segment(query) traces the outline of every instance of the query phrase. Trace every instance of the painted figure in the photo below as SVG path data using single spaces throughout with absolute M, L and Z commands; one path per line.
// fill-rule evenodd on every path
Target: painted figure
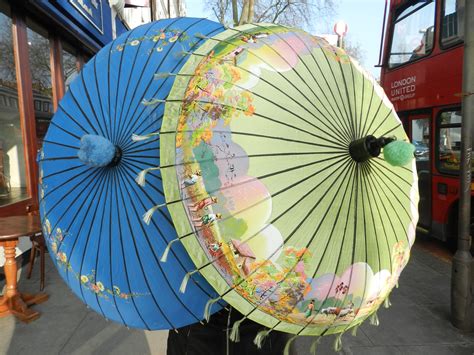
M 214 214 L 210 213 L 212 214 L 207 214 L 199 218 L 200 217 L 191 219 L 194 223 L 196 227 L 201 227 L 204 225 L 208 226 L 210 225 L 217 220 L 222 218 L 222 215 L 218 213 L 216 214 Z
M 313 312 L 314 308 L 314 300 L 310 300 L 312 301 L 308 304 L 305 314 L 305 318 L 307 318 L 311 316 Z
M 212 243 L 208 245 L 208 247 L 210 254 L 214 256 L 217 255 L 220 250 L 221 250 L 222 242 L 217 242 L 219 243 Z
M 198 202 L 193 204 L 188 204 L 189 210 L 192 212 L 196 212 L 210 205 L 217 203 L 218 201 L 217 197 L 207 197 Z
M 194 174 L 186 175 L 185 179 L 183 180 L 182 185 L 183 188 L 193 186 L 198 180 L 201 175 L 201 171 L 197 170 Z

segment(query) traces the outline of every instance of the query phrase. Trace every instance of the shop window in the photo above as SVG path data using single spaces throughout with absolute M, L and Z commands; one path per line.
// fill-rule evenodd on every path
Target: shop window
M 69 86 L 73 80 L 77 77 L 78 73 L 78 64 L 76 56 L 71 53 L 75 52 L 65 44 L 63 44 L 62 57 L 62 66 L 64 82 L 65 91 L 69 90 Z
M 40 148 L 53 114 L 53 105 L 50 52 L 50 42 L 48 38 L 47 33 L 37 26 L 33 24 L 28 24 L 27 35 L 28 44 L 29 62 L 32 81 L 33 97 L 35 110 L 36 130 L 38 149 Z
M 456 43 L 463 39 L 464 31 L 464 14 L 465 0 L 445 0 L 443 4 L 443 12 L 441 32 L 441 45 L 446 46 Z
M 389 67 L 394 67 L 417 59 L 429 54 L 433 47 L 435 16 L 435 11 L 436 5 L 434 0 L 418 0 L 399 14 L 394 22 L 394 28 L 389 59 Z
M 18 107 L 18 94 L 16 73 L 12 35 L 12 22 L 11 18 L 0 11 L 0 121 L 0 207 L 20 201 L 28 198 L 24 144 L 22 136 L 20 113 Z

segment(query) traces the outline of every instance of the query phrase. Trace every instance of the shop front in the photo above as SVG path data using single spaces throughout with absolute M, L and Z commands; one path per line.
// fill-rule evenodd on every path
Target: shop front
M 22 215 L 39 210 L 37 191 L 38 176 L 36 157 L 58 103 L 81 68 L 93 54 L 118 35 L 127 30 L 126 26 L 106 0 L 60 0 L 52 1 L 20 0 L 10 1 L 0 0 L 0 216 Z

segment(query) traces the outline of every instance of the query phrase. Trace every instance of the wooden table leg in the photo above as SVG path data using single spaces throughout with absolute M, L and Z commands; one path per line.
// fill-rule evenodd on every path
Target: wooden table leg
M 3 317 L 12 314 L 14 315 L 22 321 L 27 322 L 37 319 L 40 315 L 40 313 L 29 308 L 28 307 L 29 305 L 41 303 L 48 299 L 48 295 L 44 294 L 31 295 L 29 294 L 21 294 L 17 288 L 17 265 L 15 257 L 16 247 L 18 240 L 12 240 L 0 243 L 0 245 L 4 247 L 5 257 L 6 260 L 4 265 L 6 284 L 4 295 L 0 297 L 0 317 Z

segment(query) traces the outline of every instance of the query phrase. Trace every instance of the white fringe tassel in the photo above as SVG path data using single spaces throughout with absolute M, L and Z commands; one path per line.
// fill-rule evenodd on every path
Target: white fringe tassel
M 342 338 L 343 332 L 336 337 L 333 348 L 334 348 L 334 351 L 339 352 L 342 350 Z
M 273 330 L 271 329 L 265 329 L 260 331 L 259 331 L 254 339 L 254 344 L 258 347 L 256 348 L 261 349 L 263 345 L 263 343 L 265 339 L 270 333 Z
M 166 100 L 154 98 L 153 98 L 149 100 L 145 99 L 143 99 L 141 103 L 146 106 L 159 105 L 157 104 L 165 103 L 166 101 Z
M 160 260 L 162 262 L 166 262 L 168 257 L 169 252 L 173 243 L 179 240 L 179 238 L 176 238 L 168 243 L 167 247 L 166 247 Z
M 370 320 L 370 324 L 376 326 L 380 325 L 379 324 L 379 320 L 376 312 L 375 312 L 371 315 Z
M 143 135 L 132 134 L 132 138 L 131 136 L 132 141 L 143 141 L 152 138 L 154 136 L 159 136 L 159 132 L 154 132 L 149 134 Z
M 316 355 L 317 346 L 319 345 L 321 337 L 317 336 L 319 337 L 316 337 L 316 339 L 314 339 L 310 348 L 310 352 L 312 355 Z
M 290 350 L 292 342 L 299 336 L 295 335 L 288 339 L 285 345 L 285 347 L 283 353 L 285 355 L 290 355 Z
M 151 171 L 158 170 L 161 168 L 159 167 L 156 167 L 152 168 L 148 168 L 141 171 L 137 176 L 135 180 L 140 186 L 145 186 L 146 174 Z
M 156 205 L 149 209 L 142 217 L 144 222 L 148 225 L 150 224 L 152 216 L 156 210 L 157 210 L 162 207 L 166 205 L 166 203 L 164 204 Z
M 246 318 L 247 317 L 243 317 L 243 318 L 235 322 L 234 323 L 229 337 L 231 341 L 235 342 L 239 342 L 240 340 L 240 336 L 239 329 L 240 325 Z
M 179 292 L 181 293 L 185 293 L 188 282 L 192 274 L 196 273 L 199 270 L 193 270 L 195 271 L 188 272 L 184 277 L 180 286 Z
M 160 73 L 155 73 L 154 76 L 155 79 L 165 79 L 171 76 L 175 76 L 178 74 L 166 72 L 162 72 Z
M 391 305 L 391 303 L 388 296 L 387 297 L 384 301 L 384 306 L 385 308 L 389 308 Z
M 211 313 L 211 308 L 214 303 L 218 302 L 221 298 L 222 297 L 217 297 L 219 298 L 216 298 L 208 300 L 205 306 L 204 313 L 204 317 L 207 322 L 209 322 Z

